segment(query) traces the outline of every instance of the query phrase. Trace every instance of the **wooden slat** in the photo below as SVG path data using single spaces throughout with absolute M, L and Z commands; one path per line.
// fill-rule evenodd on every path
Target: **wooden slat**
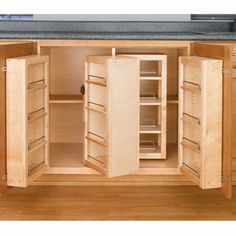
M 104 114 L 106 114 L 106 111 L 97 109 L 98 108 L 93 108 L 88 106 L 88 108 L 86 105 L 85 109 L 92 111 L 98 112 Z
M 39 139 L 30 144 L 29 145 L 28 147 L 29 153 L 32 152 L 37 149 L 41 147 L 46 144 L 46 142 L 45 137 L 43 137 Z
M 162 80 L 162 77 L 158 76 L 140 76 L 139 79 L 142 80 L 152 80 L 157 81 Z
M 190 116 L 186 114 L 183 114 L 182 119 L 184 122 L 189 122 L 196 125 L 200 125 L 200 120 L 197 118 Z
M 200 145 L 193 142 L 187 141 L 186 139 L 182 139 L 184 140 L 180 143 L 185 147 L 188 148 L 198 153 L 200 153 Z
M 104 147 L 108 146 L 105 144 L 107 143 L 97 140 L 94 138 L 87 136 L 85 138 L 90 141 L 98 144 Z
M 28 88 L 30 91 L 31 92 L 39 89 L 43 89 L 46 88 L 46 84 L 45 84 L 42 82 L 37 82 L 29 84 Z
M 201 92 L 200 86 L 198 85 L 196 85 L 188 83 L 183 83 L 183 86 L 181 88 L 184 90 L 192 92 L 199 93 Z
M 49 98 L 49 103 L 65 104 L 68 103 L 83 103 L 83 96 L 81 95 L 50 95 Z
M 85 165 L 99 172 L 99 173 L 106 174 L 106 169 L 103 167 L 99 165 L 88 159 L 85 160 Z
M 198 175 L 197 177 L 197 175 L 194 171 L 189 168 L 185 166 L 181 166 L 181 171 L 184 175 L 188 176 L 189 179 L 194 183 L 198 185 L 200 185 L 200 179 Z
M 47 114 L 44 109 L 41 109 L 41 110 L 31 113 L 28 115 L 28 121 L 31 122 L 32 122 L 42 117 L 45 117 Z
M 101 82 L 96 80 L 89 79 L 89 80 L 84 81 L 89 84 L 92 84 L 101 86 L 106 87 L 106 83 L 105 82 Z

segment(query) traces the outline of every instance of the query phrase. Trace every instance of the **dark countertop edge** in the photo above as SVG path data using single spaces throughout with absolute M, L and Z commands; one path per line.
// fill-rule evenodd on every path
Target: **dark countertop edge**
M 164 33 L 135 33 L 98 33 L 64 32 L 40 32 L 34 33 L 26 32 L 0 32 L 0 39 L 38 39 L 40 40 L 47 39 L 62 40 L 60 39 L 69 40 L 236 40 L 236 34 L 228 34 L 230 33 L 224 34 L 221 33 L 217 34 L 185 34 L 177 33 L 179 34 L 171 33 L 167 35 Z

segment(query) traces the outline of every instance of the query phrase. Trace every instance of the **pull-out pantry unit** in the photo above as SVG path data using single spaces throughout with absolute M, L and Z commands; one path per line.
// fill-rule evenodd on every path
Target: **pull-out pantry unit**
M 98 46 L 100 45 L 87 46 L 59 44 L 40 42 L 34 43 L 24 43 L 12 44 L 23 53 L 6 56 L 6 142 L 7 185 L 12 186 L 25 187 L 31 184 L 43 184 L 47 175 L 52 179 L 61 176 L 70 178 L 70 183 L 80 175 L 88 183 L 92 178 L 96 183 L 96 178 L 103 178 L 103 182 L 117 182 L 121 184 L 129 181 L 138 184 L 141 177 L 146 177 L 139 182 L 151 182 L 153 178 L 170 178 L 177 176 L 192 181 L 203 189 L 223 187 L 222 177 L 224 160 L 223 149 L 223 73 L 224 60 L 215 56 L 197 56 L 193 49 L 195 43 L 170 45 L 136 46 L 119 44 Z M 31 50 L 21 50 L 31 44 Z

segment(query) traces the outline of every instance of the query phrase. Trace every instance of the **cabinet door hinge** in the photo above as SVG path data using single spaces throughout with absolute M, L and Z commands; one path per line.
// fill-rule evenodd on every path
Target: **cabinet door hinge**
M 2 177 L 1 175 L 1 180 L 3 181 L 7 180 L 7 175 L 3 175 Z
M 7 71 L 7 67 L 6 66 L 4 67 L 0 67 L 0 71 L 2 72 L 6 72 Z
M 221 176 L 221 182 L 226 182 L 227 178 L 225 176 Z
M 229 72 L 229 70 L 227 70 L 224 68 L 222 68 L 222 74 L 225 74 Z

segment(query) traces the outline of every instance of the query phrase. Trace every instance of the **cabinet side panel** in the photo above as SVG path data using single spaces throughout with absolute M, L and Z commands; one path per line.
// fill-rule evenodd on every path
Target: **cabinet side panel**
M 228 46 L 208 44 L 198 43 L 193 43 L 191 46 L 191 54 L 197 56 L 201 56 L 205 57 L 218 59 L 223 60 L 224 73 L 223 76 L 223 149 L 222 154 L 223 152 L 222 161 L 222 175 L 224 176 L 224 180 L 222 183 L 222 187 L 221 189 L 224 195 L 231 199 L 232 195 L 232 138 L 232 95 L 230 91 L 232 91 L 232 71 L 231 73 L 232 65 L 232 59 L 231 61 L 232 53 L 232 48 Z
M 139 81 L 138 68 L 139 64 L 137 59 L 129 59 L 115 60 L 109 60 L 108 70 L 109 69 L 108 75 L 109 77 L 108 81 L 109 99 L 109 147 L 108 176 L 110 177 L 129 174 L 138 171 L 139 165 Z
M 27 120 L 26 111 L 26 89 L 25 66 L 25 61 L 16 59 L 8 59 L 7 62 L 7 84 L 6 88 L 7 94 L 7 183 L 9 186 L 26 187 L 27 183 L 27 178 L 26 157 L 27 153 L 26 132 L 26 124 Z
M 2 176 L 6 175 L 6 73 L 1 71 L 0 76 L 0 144 L 1 142 L 0 149 L 0 175 L 2 178 Z M 9 43 L 3 42 L 0 46 L 0 67 L 2 67 L 6 66 L 6 59 L 9 58 L 18 56 L 29 55 L 34 54 L 36 51 L 36 43 L 28 42 L 22 43 L 24 42 L 18 43 Z M 7 190 L 6 185 L 6 181 L 0 179 L 0 193 L 5 191 Z
M 221 188 L 222 158 L 222 61 L 218 60 L 211 61 L 203 62 L 202 73 L 203 80 L 202 89 L 203 102 L 202 111 L 202 126 L 203 131 L 202 136 L 202 151 L 203 157 L 201 182 L 202 188 Z

